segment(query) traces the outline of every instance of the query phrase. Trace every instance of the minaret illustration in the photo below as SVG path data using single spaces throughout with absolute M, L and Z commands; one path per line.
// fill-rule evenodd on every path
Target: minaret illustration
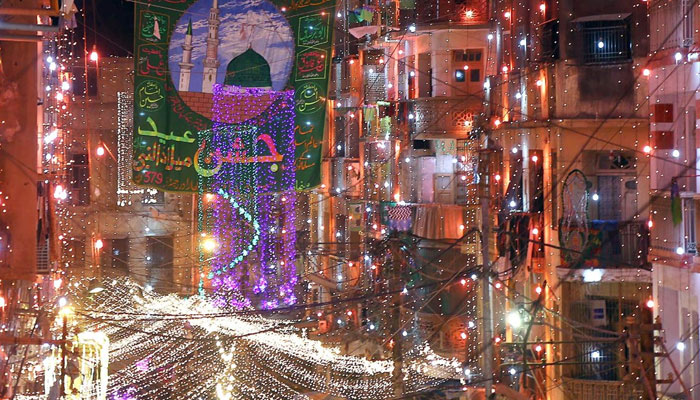
M 208 22 L 208 32 L 206 52 L 206 57 L 203 63 L 204 68 L 202 86 L 202 92 L 207 93 L 213 93 L 213 86 L 216 80 L 217 71 L 219 64 L 217 53 L 218 53 L 219 37 L 219 17 L 218 0 L 213 0 L 212 9 L 211 7 Z
M 182 44 L 183 51 L 182 62 L 179 64 L 180 68 L 179 87 L 178 88 L 179 91 L 189 91 L 190 81 L 191 75 L 191 71 L 194 65 L 192 64 L 191 59 L 193 46 L 192 43 L 192 22 L 190 18 L 185 38 L 183 46 Z

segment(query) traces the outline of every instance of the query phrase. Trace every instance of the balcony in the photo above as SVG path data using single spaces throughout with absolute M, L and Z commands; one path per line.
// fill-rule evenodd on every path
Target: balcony
M 463 97 L 446 97 L 422 98 L 413 100 L 413 107 L 415 118 L 413 122 L 412 132 L 415 139 L 466 139 L 474 126 L 475 119 L 483 110 L 483 102 L 475 96 L 465 96 Z
M 645 223 L 636 221 L 631 222 L 608 220 L 593 220 L 586 229 L 575 226 L 566 227 L 562 224 L 559 230 L 559 237 L 562 257 L 561 262 L 563 267 L 574 268 L 642 268 L 646 269 L 648 264 L 647 259 L 649 247 L 649 233 Z

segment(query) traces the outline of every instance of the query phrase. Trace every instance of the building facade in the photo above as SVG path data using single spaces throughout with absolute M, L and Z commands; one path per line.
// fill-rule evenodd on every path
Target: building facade
M 193 238 L 196 233 L 196 201 L 193 195 L 170 194 L 151 189 L 137 187 L 131 183 L 133 130 L 133 60 L 129 58 L 110 58 L 99 60 L 99 69 L 94 61 L 87 62 L 77 61 L 70 70 L 72 112 L 69 130 L 62 131 L 56 141 L 65 160 L 63 180 L 65 196 L 58 199 L 60 231 L 65 238 L 61 259 L 70 275 L 75 278 L 94 278 L 105 279 L 116 276 L 129 276 L 143 285 L 166 292 L 193 293 L 196 289 L 199 267 L 199 251 Z
M 650 214 L 652 222 L 650 259 L 653 269 L 654 298 L 658 301 L 657 315 L 664 328 L 665 346 L 669 349 L 670 357 L 660 364 L 657 373 L 663 377 L 675 374 L 674 367 L 681 371 L 681 380 L 661 388 L 665 393 L 687 393 L 696 398 L 694 387 L 700 382 L 700 372 L 696 358 L 700 344 L 698 340 L 698 293 L 697 222 L 696 207 L 698 188 L 697 104 L 699 84 L 697 74 L 698 8 L 694 3 L 682 1 L 653 1 L 649 3 L 650 27 L 650 54 L 647 69 L 650 126 L 648 144 L 650 148 Z

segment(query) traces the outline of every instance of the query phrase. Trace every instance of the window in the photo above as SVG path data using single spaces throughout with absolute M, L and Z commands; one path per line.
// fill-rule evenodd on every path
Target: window
M 689 47 L 693 44 L 694 22 L 694 13 L 692 9 L 694 3 L 690 0 L 682 0 L 682 45 L 685 47 Z
M 621 178 L 618 176 L 612 175 L 614 176 L 597 176 L 598 186 L 597 194 L 599 195 L 598 206 L 598 219 L 603 220 L 621 220 L 622 216 L 621 200 Z
M 345 147 L 344 145 L 345 153 L 345 157 L 355 158 L 359 158 L 360 154 L 359 138 L 360 132 L 360 126 L 358 118 L 351 118 L 347 121 L 347 125 L 344 133 L 345 135 Z M 380 121 L 380 126 L 382 126 L 381 119 Z
M 611 63 L 631 60 L 631 47 L 629 25 L 627 20 L 622 20 L 604 21 L 599 20 L 591 21 L 581 22 L 581 28 L 583 43 L 583 58 L 585 63 Z
M 422 53 L 418 55 L 418 66 L 417 71 L 423 72 L 424 70 L 427 74 L 420 73 L 420 76 L 417 72 L 418 78 L 418 97 L 432 97 L 432 72 L 431 57 L 429 53 Z
M 71 159 L 70 172 L 70 178 L 71 198 L 73 205 L 85 205 L 89 204 L 90 199 L 88 154 L 74 154 Z
M 481 78 L 480 73 L 480 69 L 471 69 L 470 72 L 470 81 L 473 82 L 480 82 Z
M 674 49 L 678 47 L 690 47 L 693 43 L 693 35 L 695 31 L 694 24 L 693 0 L 657 0 L 649 3 L 649 18 L 650 26 L 655 27 L 650 32 L 650 48 L 659 50 L 666 49 Z
M 458 82 L 465 82 L 465 75 L 466 75 L 464 70 L 459 70 L 459 69 L 455 71 L 455 81 Z
M 110 262 L 113 269 L 124 273 L 128 273 L 129 269 L 128 265 L 129 255 L 129 238 L 124 238 L 122 239 L 113 239 L 111 243 Z
M 543 60 L 550 59 L 559 59 L 559 46 L 558 39 L 559 41 L 558 20 L 553 20 L 544 23 L 541 27 L 541 56 Z
M 523 210 L 523 165 L 522 154 L 519 150 L 517 153 L 509 153 L 510 157 L 509 163 L 510 177 L 509 184 L 506 190 L 505 196 L 503 199 L 503 203 L 502 210 L 517 211 Z
M 597 157 L 597 170 L 620 170 L 633 169 L 636 162 L 636 159 L 633 153 L 625 151 L 612 151 L 608 153 L 604 152 L 600 152 Z
M 70 267 L 77 268 L 85 268 L 85 241 L 81 239 L 73 239 L 75 240 L 70 240 L 64 252 L 63 256 L 65 261 L 69 263 Z
M 168 236 L 162 236 L 158 237 L 147 237 L 147 246 L 146 263 L 148 270 L 149 284 L 160 291 L 171 291 L 173 287 L 173 255 L 174 251 L 173 246 L 173 238 Z
M 102 239 L 104 246 L 100 251 L 99 258 L 100 265 L 105 272 L 117 271 L 121 274 L 128 274 L 129 240 L 126 238 L 123 239 Z
M 540 150 L 532 150 L 528 153 L 531 157 L 528 164 L 529 174 L 529 184 L 528 186 L 530 203 L 528 212 L 540 213 L 544 213 L 544 185 L 543 152 Z
M 428 140 L 413 140 L 413 149 L 416 150 L 429 150 L 430 148 L 430 141 Z
M 482 55 L 482 51 L 477 49 L 471 49 L 469 50 L 453 50 L 453 60 L 460 62 L 474 62 L 481 61 Z
M 384 51 L 382 50 L 366 50 L 365 52 L 364 50 L 363 64 L 366 65 L 379 65 L 381 64 L 380 60 L 384 57 Z
M 333 149 L 333 153 L 335 157 L 345 157 L 345 146 L 342 145 L 345 139 L 346 125 L 347 122 L 344 116 L 339 116 L 335 118 L 334 141 L 336 145 L 335 145 Z M 371 124 L 367 124 L 371 126 Z
M 696 214 L 695 209 L 695 199 L 682 199 L 683 225 L 684 229 L 685 249 L 687 254 L 697 254 L 696 230 L 695 227 L 695 218 Z

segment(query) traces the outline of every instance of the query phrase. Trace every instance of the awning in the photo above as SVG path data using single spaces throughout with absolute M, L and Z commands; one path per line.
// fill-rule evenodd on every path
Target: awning
M 375 25 L 371 25 L 367 26 L 363 26 L 352 28 L 349 29 L 349 31 L 354 37 L 359 39 L 360 38 L 366 35 L 372 35 L 378 33 L 379 29 L 379 26 Z
M 602 14 L 582 17 L 576 18 L 571 21 L 572 22 L 580 23 L 584 22 L 605 21 L 618 21 L 623 20 L 629 17 L 632 13 L 620 13 L 618 14 Z

